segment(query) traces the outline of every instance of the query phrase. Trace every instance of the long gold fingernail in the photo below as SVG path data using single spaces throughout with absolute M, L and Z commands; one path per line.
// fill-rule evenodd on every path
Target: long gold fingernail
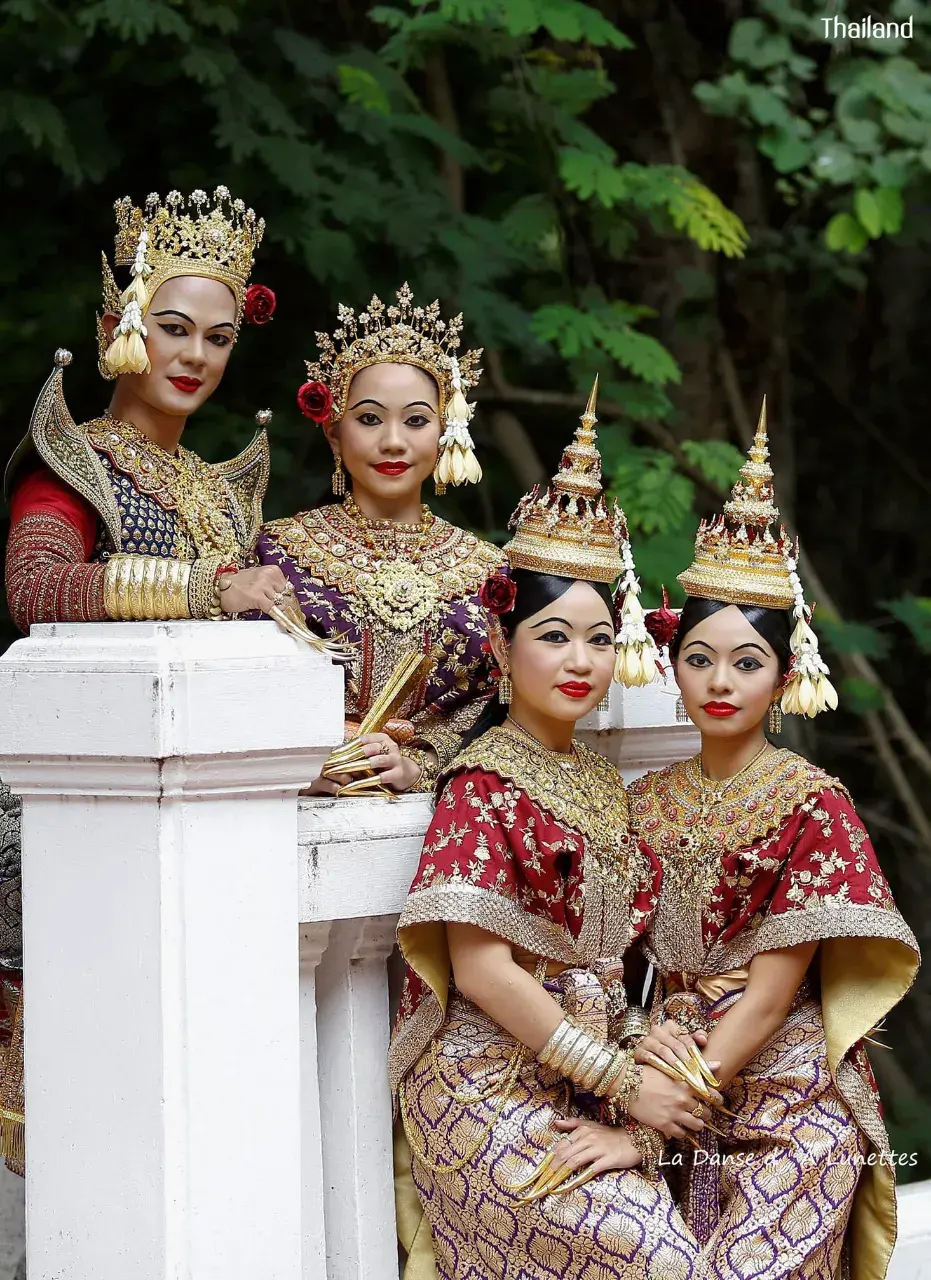
M 539 1165 L 534 1168 L 530 1174 L 522 1181 L 518 1183 L 507 1183 L 503 1184 L 508 1190 L 517 1191 L 522 1190 L 530 1185 L 543 1175 L 552 1163 L 555 1155 L 550 1151 L 544 1158 Z

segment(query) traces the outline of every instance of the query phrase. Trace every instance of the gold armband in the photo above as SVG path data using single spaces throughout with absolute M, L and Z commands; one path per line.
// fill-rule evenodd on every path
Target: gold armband
M 191 562 L 133 554 L 116 554 L 107 561 L 104 576 L 104 606 L 108 617 L 113 620 L 130 621 L 184 619 L 192 616 L 189 606 L 189 582 L 192 571 Z
M 217 577 L 219 571 L 226 563 L 223 557 L 211 556 L 198 559 L 191 567 L 188 591 L 189 616 L 196 619 L 221 618 L 224 612 L 220 605 Z

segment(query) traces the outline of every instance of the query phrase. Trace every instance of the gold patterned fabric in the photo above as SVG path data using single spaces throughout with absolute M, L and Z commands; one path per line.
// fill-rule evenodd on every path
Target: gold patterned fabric
M 424 506 L 418 526 L 366 518 L 349 495 L 343 504 L 329 505 L 265 524 L 256 546 L 260 562 L 278 565 L 292 584 L 310 627 L 327 636 L 342 634 L 359 646 L 347 690 L 347 716 L 357 721 L 370 708 L 404 654 L 414 652 L 431 654 L 437 662 L 432 673 L 414 691 L 398 714 L 415 724 L 416 743 L 433 747 L 442 766 L 453 758 L 464 733 L 474 723 L 491 692 L 487 629 L 478 594 L 487 576 L 503 564 L 500 550 L 433 514 Z
M 408 900 L 399 923 L 399 941 L 406 963 L 405 984 L 389 1054 L 389 1078 L 405 1126 L 395 1142 L 399 1232 L 409 1259 L 406 1280 L 422 1280 L 438 1270 L 443 1280 L 550 1276 L 553 1268 L 568 1276 L 690 1276 L 694 1251 L 663 1184 L 647 1183 L 635 1172 L 599 1177 L 577 1192 L 524 1206 L 502 1185 L 500 1169 L 525 1169 L 556 1136 L 551 1120 L 576 1104 L 560 1084 L 452 986 L 446 922 L 472 923 L 510 942 L 520 963 L 549 961 L 547 990 L 574 991 L 573 1016 L 587 1008 L 603 1038 L 624 1012 L 621 956 L 650 920 L 658 887 L 656 862 L 648 848 L 630 837 L 623 783 L 612 765 L 580 743 L 567 754 L 551 752 L 528 736 L 501 725 L 470 744 L 448 771 Z
M 570 1099 L 563 1081 L 527 1054 L 513 1084 L 502 1095 L 502 1082 L 520 1046 L 472 1003 L 455 993 L 434 1051 L 425 1052 L 403 1083 L 402 1119 L 407 1148 L 414 1148 L 411 1170 L 433 1244 L 432 1252 L 413 1249 L 417 1226 L 408 1217 L 401 1219 L 402 1241 L 411 1260 L 404 1280 L 422 1280 L 434 1270 L 441 1280 L 653 1280 L 692 1280 L 697 1256 L 696 1242 L 685 1228 L 665 1180 L 648 1180 L 634 1170 L 607 1173 L 571 1192 L 523 1205 L 506 1185 L 527 1178 L 556 1140 L 553 1120 L 580 1112 Z M 572 1015 L 586 1029 L 606 1035 L 604 997 L 592 981 Z
M 647 775 L 630 786 L 631 827 L 656 850 L 663 868 L 663 887 L 646 950 L 672 991 L 667 1007 L 673 1016 L 685 1016 L 690 1003 L 703 1016 L 722 1017 L 740 995 L 733 982 L 760 952 L 819 942 L 810 977 L 820 997 L 816 1028 L 801 1042 L 810 1067 L 822 1069 L 817 1100 L 879 1154 L 889 1151 L 879 1101 L 862 1043 L 863 1037 L 904 997 L 917 971 L 919 947 L 898 911 L 867 834 L 844 787 L 791 751 L 773 751 L 729 783 L 708 787 L 696 758 Z M 894 1171 L 886 1161 L 867 1165 L 858 1181 L 849 1227 L 852 1280 L 882 1280 L 895 1238 Z M 814 1122 L 788 1124 L 773 1123 L 773 1139 L 802 1162 L 811 1158 L 824 1176 L 827 1165 Z M 723 1270 L 721 1274 L 770 1280 L 789 1275 L 806 1280 L 825 1275 L 814 1243 L 811 1260 L 790 1271 L 780 1269 L 791 1254 L 789 1233 L 773 1262 L 755 1270 Z M 773 1114 L 789 1116 L 804 1108 L 792 1092 L 798 1085 L 773 1077 L 768 1095 Z M 722 1183 L 721 1222 L 715 1263 L 730 1246 L 727 1223 L 734 1222 L 727 1183 Z M 767 1089 L 766 1063 L 781 1061 L 776 1043 L 760 1057 L 760 1090 Z M 839 1202 L 837 1212 L 846 1221 L 847 1208 Z M 747 1122 L 747 1110 L 730 1103 Z M 758 1173 L 766 1164 L 750 1163 Z

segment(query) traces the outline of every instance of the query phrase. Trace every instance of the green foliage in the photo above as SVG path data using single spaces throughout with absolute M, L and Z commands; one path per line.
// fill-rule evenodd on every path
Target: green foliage
M 858 653 L 870 658 L 881 659 L 888 655 L 891 645 L 889 637 L 875 627 L 868 624 L 853 622 L 844 622 L 835 618 L 818 616 L 817 625 L 820 634 L 829 647 L 838 653 Z
M 900 622 L 907 628 L 912 638 L 923 653 L 931 654 L 931 598 L 911 596 L 897 600 L 884 602 L 884 607 Z
M 731 64 L 716 80 L 699 83 L 694 92 L 708 112 L 742 121 L 782 179 L 780 188 L 789 204 L 822 202 L 836 211 L 826 219 L 825 243 L 832 252 L 858 254 L 873 240 L 900 233 L 903 223 L 903 192 L 919 189 L 931 164 L 931 76 L 918 59 L 929 51 L 929 3 L 919 0 L 896 17 L 914 17 L 915 42 L 885 38 L 864 43 L 856 40 L 834 44 L 822 84 L 816 59 L 825 46 L 823 7 L 815 13 L 807 0 L 765 0 L 762 16 L 742 18 L 732 26 L 728 49 Z M 854 20 L 850 13 L 835 12 L 845 23 Z
M 687 440 L 682 442 L 681 448 L 688 461 L 699 470 L 713 485 L 722 490 L 728 490 L 732 487 L 745 460 L 744 454 L 733 445 L 725 441 L 691 441 Z
M 885 703 L 885 698 L 881 689 L 869 680 L 855 677 L 846 677 L 840 683 L 840 696 L 846 709 L 858 715 L 863 715 L 869 712 L 881 710 Z

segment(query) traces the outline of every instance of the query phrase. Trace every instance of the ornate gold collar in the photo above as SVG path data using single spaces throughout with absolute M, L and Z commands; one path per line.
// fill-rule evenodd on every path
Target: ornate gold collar
M 395 525 L 391 522 L 367 521 L 364 527 L 355 520 L 351 509 L 344 504 L 333 504 L 301 513 L 295 516 L 266 523 L 264 530 L 309 576 L 348 595 L 356 594 L 365 575 L 374 576 L 382 566 L 391 564 L 413 566 L 418 577 L 429 580 L 431 607 L 440 601 L 466 597 L 476 593 L 487 576 L 504 562 L 500 550 L 435 515 L 426 526 Z M 410 577 L 393 569 L 395 576 Z
M 209 478 L 210 467 L 198 456 L 179 445 L 176 453 L 171 453 L 157 445 L 132 424 L 105 415 L 88 423 L 85 428 L 89 442 L 98 451 L 106 454 L 117 469 L 131 478 L 139 491 L 153 498 L 165 509 L 176 510 L 178 506 L 177 490 L 180 477 L 196 475 L 202 481 Z M 225 489 L 221 482 L 220 487 L 225 498 Z
M 777 829 L 796 807 L 811 796 L 825 789 L 843 789 L 841 784 L 817 766 L 785 748 L 765 754 L 753 767 L 728 783 L 704 784 L 704 802 L 698 757 L 649 773 L 631 784 L 628 793 L 632 827 L 666 859 L 694 857 L 699 844 L 711 855 L 752 845 Z
M 534 803 L 558 820 L 579 831 L 600 851 L 617 851 L 620 840 L 628 833 L 628 805 L 623 781 L 614 766 L 583 743 L 576 741 L 570 754 L 552 751 L 528 736 L 519 735 L 502 726 L 491 728 L 456 757 L 443 777 L 470 767 L 494 772 L 526 793 Z

